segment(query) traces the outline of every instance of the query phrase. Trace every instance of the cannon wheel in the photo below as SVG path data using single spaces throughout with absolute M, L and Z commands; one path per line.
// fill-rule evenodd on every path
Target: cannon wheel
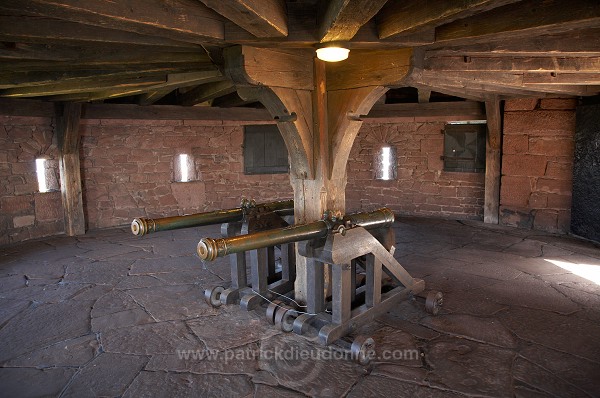
M 210 305 L 215 308 L 220 307 L 222 303 L 220 299 L 221 294 L 225 290 L 223 286 L 218 286 L 211 289 L 206 289 L 204 293 L 204 297 L 206 302 Z
M 293 330 L 293 325 L 295 320 L 299 315 L 297 311 L 291 308 L 282 307 L 278 307 L 275 314 L 275 323 L 278 328 L 284 332 L 288 333 Z
M 283 301 L 279 300 L 273 300 L 268 306 L 266 310 L 266 317 L 269 323 L 271 324 L 275 324 L 275 316 L 276 312 L 280 307 L 280 306 L 284 305 Z
M 375 355 L 375 343 L 372 338 L 360 335 L 356 337 L 353 342 L 351 346 L 351 350 L 352 358 L 358 363 L 364 366 L 368 364 Z
M 432 291 L 427 294 L 425 305 L 425 308 L 427 312 L 433 315 L 437 315 L 443 304 L 443 293 L 436 291 Z

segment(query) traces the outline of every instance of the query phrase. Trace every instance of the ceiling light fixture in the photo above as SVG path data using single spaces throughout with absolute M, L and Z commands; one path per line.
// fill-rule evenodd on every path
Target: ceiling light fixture
M 350 50 L 342 45 L 342 43 L 336 42 L 329 42 L 321 44 L 316 50 L 317 56 L 320 60 L 328 62 L 338 62 L 347 59 Z

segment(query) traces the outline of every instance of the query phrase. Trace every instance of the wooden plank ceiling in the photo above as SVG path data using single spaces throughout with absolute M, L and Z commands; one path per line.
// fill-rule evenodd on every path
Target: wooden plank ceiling
M 82 102 L 107 102 L 146 105 L 155 104 L 176 105 L 249 106 L 236 93 L 235 85 L 223 74 L 221 49 L 236 44 L 280 48 L 310 53 L 319 42 L 348 41 L 352 53 L 369 60 L 368 51 L 414 47 L 414 66 L 405 86 L 418 89 L 420 102 L 427 101 L 430 92 L 478 100 L 530 96 L 588 96 L 600 93 L 600 2 L 596 0 L 427 0 L 295 0 L 1 0 L 0 8 L 0 97 Z

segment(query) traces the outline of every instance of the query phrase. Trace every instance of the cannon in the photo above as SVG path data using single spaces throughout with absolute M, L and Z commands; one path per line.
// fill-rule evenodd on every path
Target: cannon
M 139 236 L 161 231 L 217 224 L 221 223 L 221 233 L 223 237 L 230 238 L 241 234 L 256 233 L 264 230 L 288 226 L 293 223 L 293 200 L 277 201 L 258 205 L 254 200 L 243 199 L 239 208 L 187 215 L 154 219 L 148 218 L 137 218 L 132 221 L 131 228 L 133 234 Z M 255 252 L 258 257 L 251 269 L 255 271 L 258 259 L 266 271 L 259 273 L 253 272 L 253 280 L 255 285 L 262 285 L 270 284 L 273 288 L 283 292 L 292 291 L 295 278 L 295 253 L 292 245 L 281 245 L 274 247 L 261 249 Z M 220 287 L 214 290 L 210 301 L 213 306 L 217 306 L 221 304 L 232 304 L 240 300 L 239 292 L 247 287 L 247 262 L 245 253 L 230 256 L 231 286 L 227 289 Z M 276 248 L 279 256 L 275 256 Z M 216 294 L 220 300 L 215 299 Z
M 352 226 L 360 226 L 366 229 L 388 228 L 394 223 L 394 214 L 387 207 L 372 212 L 347 215 L 340 220 L 323 219 L 315 222 L 277 229 L 264 231 L 252 234 L 218 239 L 206 238 L 201 239 L 197 247 L 197 253 L 201 259 L 208 261 L 230 254 L 238 253 L 265 247 L 326 237 L 334 228 L 336 232 L 344 233 L 345 228 Z
M 225 223 L 239 222 L 251 215 L 271 213 L 275 213 L 280 216 L 293 215 L 293 200 L 278 201 L 262 204 L 258 204 L 253 200 L 243 199 L 240 207 L 231 209 L 177 216 L 154 219 L 150 218 L 135 218 L 131 224 L 131 230 L 134 235 L 141 236 L 155 232 Z
M 390 310 L 398 301 L 415 298 L 425 302 L 425 309 L 432 314 L 436 314 L 444 301 L 440 292 L 425 293 L 424 280 L 412 278 L 394 257 L 393 213 L 385 208 L 371 212 L 353 214 L 342 217 L 329 217 L 315 222 L 218 239 L 204 238 L 199 241 L 197 249 L 199 257 L 205 261 L 211 261 L 227 255 L 234 257 L 249 252 L 252 260 L 252 286 L 237 291 L 242 307 L 247 310 L 256 309 L 266 304 L 266 316 L 268 321 L 286 332 L 316 336 L 323 345 L 333 344 L 347 351 L 359 362 L 366 363 L 374 345 L 374 340 L 360 335 L 351 344 L 343 339 L 358 328 Z M 278 290 L 276 286 L 266 283 L 266 266 L 256 252 L 279 245 L 287 245 L 298 244 L 298 253 L 307 258 L 306 302 L 302 305 L 294 300 L 294 289 L 286 284 L 287 291 Z M 206 291 L 205 296 L 210 304 L 224 302 L 218 299 L 223 287 L 216 287 Z M 331 275 L 328 282 L 325 274 Z

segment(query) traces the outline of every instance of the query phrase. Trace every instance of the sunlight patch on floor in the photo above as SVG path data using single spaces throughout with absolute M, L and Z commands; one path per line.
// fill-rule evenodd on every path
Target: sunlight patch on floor
M 600 285 L 600 265 L 588 264 L 580 264 L 563 261 L 548 259 L 544 259 L 547 261 L 563 269 L 571 272 L 574 274 Z

